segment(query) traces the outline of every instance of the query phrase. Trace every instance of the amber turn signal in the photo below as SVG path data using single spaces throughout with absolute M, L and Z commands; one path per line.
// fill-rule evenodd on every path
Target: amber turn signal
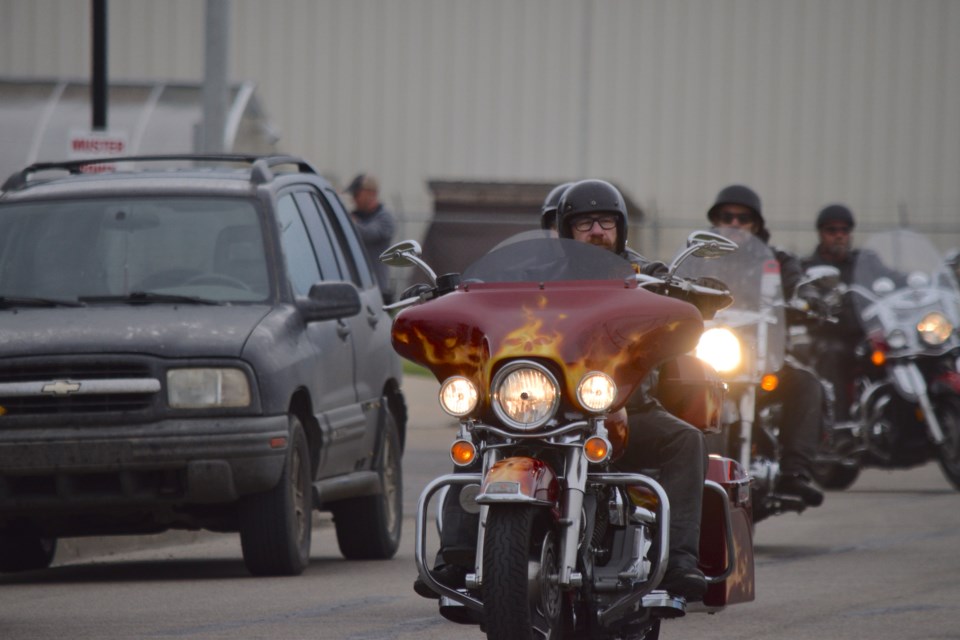
M 774 391 L 778 386 L 779 382 L 778 377 L 774 374 L 767 374 L 762 377 L 760 385 L 763 390 L 770 392 Z
M 880 350 L 873 350 L 871 357 L 871 361 L 875 366 L 880 367 L 884 365 L 886 360 L 886 356 L 884 352 Z
M 450 454 L 455 465 L 460 466 L 468 466 L 476 459 L 477 451 L 474 444 L 465 440 L 457 440 L 451 445 Z
M 583 449 L 586 457 L 590 462 L 595 463 L 602 462 L 608 458 L 610 454 L 611 446 L 609 442 L 606 438 L 599 436 L 591 436 L 583 443 Z

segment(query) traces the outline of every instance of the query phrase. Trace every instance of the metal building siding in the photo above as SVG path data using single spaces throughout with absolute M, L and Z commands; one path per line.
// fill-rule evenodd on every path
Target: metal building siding
M 305 156 L 343 182 L 359 169 L 380 174 L 388 203 L 422 219 L 430 210 L 427 178 L 545 181 L 598 175 L 615 181 L 652 214 L 638 244 L 651 251 L 649 236 L 671 245 L 699 223 L 717 190 L 730 182 L 743 181 L 758 189 L 778 242 L 804 250 L 812 243 L 811 222 L 820 205 L 840 199 L 850 203 L 866 228 L 898 222 L 902 202 L 911 219 L 955 235 L 941 241 L 960 242 L 960 4 L 954 0 L 285 0 L 236 0 L 232 3 L 231 76 L 258 83 L 258 95 L 282 134 L 281 148 Z M 194 0 L 129 0 L 109 3 L 110 77 L 201 80 L 203 72 L 204 3 Z M 0 0 L 0 75 L 85 78 L 89 73 L 89 2 L 74 0 Z

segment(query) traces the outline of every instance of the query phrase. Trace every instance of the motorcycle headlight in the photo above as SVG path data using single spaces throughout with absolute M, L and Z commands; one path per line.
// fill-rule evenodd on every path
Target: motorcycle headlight
M 543 425 L 553 417 L 559 404 L 559 385 L 551 373 L 543 366 L 531 361 L 518 361 L 507 365 L 500 370 L 493 379 L 493 407 L 496 414 L 505 424 L 516 429 L 525 431 L 535 429 Z
M 246 375 L 242 370 L 233 368 L 180 368 L 167 371 L 167 389 L 168 403 L 171 408 L 184 409 L 199 409 L 223 407 L 245 407 L 250 405 L 251 401 L 250 387 Z
M 454 376 L 444 381 L 440 389 L 439 400 L 442 409 L 451 416 L 462 417 L 471 413 L 477 406 L 479 395 L 476 386 L 467 378 L 460 376 Z
M 600 413 L 607 411 L 616 399 L 617 388 L 611 377 L 604 373 L 594 371 L 584 376 L 577 388 L 577 398 L 582 407 L 590 411 Z
M 696 349 L 696 356 L 710 365 L 718 372 L 723 373 L 734 371 L 741 364 L 741 348 L 739 340 L 733 332 L 726 328 L 719 327 L 707 330 L 701 336 Z
M 923 317 L 921 321 L 917 324 L 917 330 L 923 342 L 930 346 L 938 346 L 943 344 L 950 336 L 953 330 L 953 326 L 945 316 L 939 312 L 930 312 Z

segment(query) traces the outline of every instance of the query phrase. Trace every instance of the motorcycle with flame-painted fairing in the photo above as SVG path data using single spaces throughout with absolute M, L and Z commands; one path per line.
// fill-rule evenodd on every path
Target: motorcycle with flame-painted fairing
M 440 406 L 460 423 L 450 454 L 455 465 L 467 471 L 438 476 L 423 489 L 417 511 L 415 556 L 420 579 L 439 596 L 441 614 L 453 621 L 478 624 L 491 639 L 559 638 L 650 639 L 658 637 L 661 620 L 696 610 L 714 612 L 730 604 L 754 599 L 749 479 L 734 460 L 711 457 L 704 489 L 700 563 L 710 585 L 702 603 L 689 603 L 657 588 L 668 564 L 670 505 L 663 488 L 651 474 L 614 472 L 612 463 L 625 451 L 628 434 L 624 404 L 652 370 L 669 360 L 680 391 L 663 404 L 702 428 L 717 423 L 724 387 L 709 369 L 687 354 L 703 330 L 701 311 L 688 301 L 716 304 L 719 292 L 670 275 L 660 278 L 636 274 L 630 264 L 617 255 L 587 244 L 531 232 L 502 243 L 458 275 L 437 276 L 420 258 L 419 246 L 412 240 L 397 244 L 380 257 L 391 266 L 420 266 L 431 282 L 413 287 L 394 305 L 393 346 L 404 357 L 429 369 L 440 383 Z M 454 486 L 460 487 L 460 505 L 478 515 L 475 555 L 462 589 L 443 584 L 427 570 L 428 518 L 439 494 Z M 735 249 L 735 245 L 712 233 L 692 234 L 687 255 L 718 255 Z

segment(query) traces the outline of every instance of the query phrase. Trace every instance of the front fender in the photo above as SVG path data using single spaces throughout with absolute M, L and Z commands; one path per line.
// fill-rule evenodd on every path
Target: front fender
M 560 495 L 560 485 L 556 474 L 550 466 L 542 460 L 526 457 L 510 457 L 497 462 L 484 477 L 476 502 L 480 504 L 513 503 L 532 504 L 542 506 L 557 506 Z

